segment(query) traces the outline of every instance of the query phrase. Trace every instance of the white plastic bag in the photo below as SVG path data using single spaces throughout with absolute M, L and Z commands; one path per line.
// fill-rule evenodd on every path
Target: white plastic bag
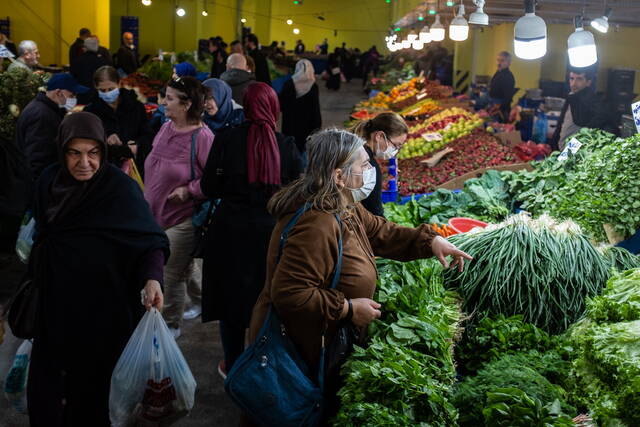
M 132 335 L 115 368 L 112 375 L 109 403 L 111 425 L 115 427 L 134 426 L 167 426 L 189 413 L 193 406 L 196 386 L 195 380 L 181 352 L 161 315 L 156 309 L 152 308 L 143 317 Z
M 25 340 L 19 347 L 16 353 L 12 367 L 8 372 L 5 380 L 4 389 L 5 395 L 11 406 L 19 413 L 27 413 L 26 388 L 32 345 L 31 340 Z
M 35 231 L 35 219 L 31 218 L 27 223 L 22 225 L 20 229 L 16 243 L 16 253 L 21 261 L 27 265 L 29 258 L 33 244 L 33 238 Z

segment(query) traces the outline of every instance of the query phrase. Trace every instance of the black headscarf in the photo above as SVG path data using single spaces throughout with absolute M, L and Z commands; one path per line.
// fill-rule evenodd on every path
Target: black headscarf
M 58 221 L 71 212 L 75 210 L 95 187 L 100 186 L 101 182 L 104 177 L 105 165 L 107 161 L 107 147 L 104 129 L 101 121 L 96 115 L 86 112 L 79 112 L 66 116 L 59 127 L 57 141 L 59 154 L 60 168 L 51 185 L 50 196 L 46 213 L 46 219 L 47 223 Z M 77 181 L 68 170 L 65 158 L 66 145 L 75 138 L 81 138 L 90 139 L 100 143 L 102 152 L 101 157 L 101 163 L 99 168 L 91 179 L 87 181 Z

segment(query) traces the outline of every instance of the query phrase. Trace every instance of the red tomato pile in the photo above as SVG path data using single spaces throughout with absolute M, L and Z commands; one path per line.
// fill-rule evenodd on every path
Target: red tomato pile
M 483 130 L 477 129 L 470 134 L 460 138 L 447 145 L 454 150 L 432 168 L 419 162 L 430 156 L 424 156 L 399 160 L 398 172 L 399 176 L 398 186 L 400 195 L 405 196 L 415 194 L 428 193 L 434 191 L 437 186 L 464 174 L 480 168 L 515 163 L 519 161 L 513 149 L 503 145 L 495 138 Z

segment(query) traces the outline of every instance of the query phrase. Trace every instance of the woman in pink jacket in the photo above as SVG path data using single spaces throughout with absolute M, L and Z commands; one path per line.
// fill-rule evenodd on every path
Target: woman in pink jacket
M 162 127 L 154 139 L 152 150 L 145 162 L 145 197 L 149 204 L 156 220 L 169 237 L 171 253 L 165 268 L 165 280 L 164 284 L 165 300 L 163 315 L 175 338 L 179 337 L 185 306 L 185 295 L 188 294 L 197 311 L 201 303 L 201 272 L 199 266 L 190 255 L 194 245 L 195 232 L 192 220 L 195 204 L 205 198 L 200 189 L 200 180 L 215 136 L 201 120 L 207 90 L 194 77 L 182 77 L 171 80 L 168 84 L 165 97 L 162 104 L 165 108 L 166 117 L 170 119 Z M 192 142 L 194 143 L 195 157 L 191 159 Z

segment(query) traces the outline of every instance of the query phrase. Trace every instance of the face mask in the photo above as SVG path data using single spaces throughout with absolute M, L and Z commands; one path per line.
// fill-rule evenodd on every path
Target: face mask
M 355 202 L 359 202 L 365 199 L 370 195 L 374 188 L 376 184 L 377 180 L 376 175 L 376 171 L 374 167 L 369 167 L 371 168 L 365 170 L 362 174 L 352 174 L 354 175 L 363 177 L 363 183 L 362 187 L 355 189 L 350 189 L 352 195 Z
M 383 151 L 382 151 L 378 149 L 376 151 L 376 156 L 381 159 L 386 160 L 393 158 L 398 154 L 399 150 L 399 149 L 394 146 L 385 135 L 385 139 L 387 143 L 387 148 Z
M 132 51 L 133 50 L 135 49 L 135 45 L 134 44 L 130 44 L 129 47 Z
M 99 97 L 105 102 L 110 104 L 115 102 L 118 99 L 119 95 L 119 88 L 117 88 L 113 90 L 105 93 L 106 92 L 99 92 Z
M 60 108 L 64 108 L 68 111 L 70 111 L 77 106 L 77 98 L 73 97 L 75 98 L 66 98 L 66 100 L 65 104 L 59 105 Z

